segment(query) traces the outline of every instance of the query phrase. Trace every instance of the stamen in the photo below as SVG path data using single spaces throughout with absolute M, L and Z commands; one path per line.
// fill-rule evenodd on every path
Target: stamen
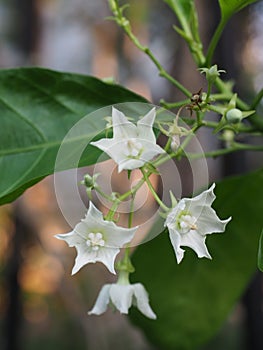
M 124 152 L 127 157 L 137 157 L 141 151 L 142 147 L 142 144 L 135 139 L 128 139 L 126 142 L 126 146 L 127 148 Z
M 197 228 L 196 221 L 197 221 L 195 217 L 189 214 L 181 214 L 178 219 L 178 227 L 180 231 L 180 233 L 184 234 L 189 232 L 191 230 L 196 230 Z
M 103 238 L 103 234 L 99 232 L 95 233 L 92 232 L 88 234 L 88 239 L 86 240 L 86 244 L 89 248 L 90 246 L 92 250 L 95 251 L 99 250 L 99 248 L 105 246 L 105 240 Z

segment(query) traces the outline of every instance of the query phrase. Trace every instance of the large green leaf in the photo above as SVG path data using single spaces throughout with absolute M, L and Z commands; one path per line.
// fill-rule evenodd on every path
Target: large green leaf
M 260 236 L 259 244 L 258 253 L 258 267 L 263 273 L 263 229 Z
M 248 5 L 258 1 L 259 0 L 218 0 L 220 6 L 222 17 L 226 19 L 230 18 L 232 15 Z
M 212 261 L 205 259 L 198 259 L 192 250 L 188 249 L 181 264 L 177 265 L 172 247 L 166 232 L 137 249 L 133 257 L 136 273 L 132 277 L 134 281 L 142 282 L 149 292 L 151 304 L 158 317 L 156 321 L 149 320 L 134 310 L 132 316 L 133 321 L 143 328 L 150 340 L 160 349 L 191 349 L 196 350 L 216 333 L 242 293 L 256 270 L 257 262 L 257 254 L 259 237 L 262 227 L 263 197 L 263 170 L 256 173 L 226 180 L 217 185 L 215 207 L 221 219 L 232 216 L 232 220 L 227 226 L 226 233 L 210 235 L 207 240 L 208 247 L 213 259 Z
M 75 124 L 86 115 L 103 107 L 112 104 L 131 101 L 138 102 L 146 102 L 143 98 L 119 86 L 106 84 L 96 78 L 75 74 L 57 72 L 45 69 L 33 68 L 24 68 L 20 69 L 0 70 L 0 172 L 1 176 L 0 187 L 0 205 L 15 199 L 26 189 L 47 175 L 53 173 L 56 156 L 62 139 Z M 104 118 L 95 118 L 91 116 L 85 119 L 85 125 L 77 138 L 67 140 L 69 149 L 73 150 L 79 146 L 81 142 L 85 142 L 98 134 L 105 126 Z M 94 147 L 88 146 L 80 159 L 79 165 L 89 165 L 95 162 L 99 153 Z M 70 162 L 65 162 L 60 169 L 70 167 Z

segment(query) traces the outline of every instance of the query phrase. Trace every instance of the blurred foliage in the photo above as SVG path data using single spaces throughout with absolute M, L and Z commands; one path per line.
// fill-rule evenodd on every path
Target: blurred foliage
M 217 199 L 214 206 L 220 218 L 227 218 L 228 214 L 232 213 L 232 220 L 228 225 L 225 233 L 208 237 L 208 244 L 213 260 L 196 260 L 195 254 L 189 250 L 181 264 L 177 265 L 168 237 L 165 231 L 158 237 L 136 250 L 133 259 L 137 272 L 131 277 L 135 281 L 142 281 L 147 288 L 158 317 L 157 321 L 151 321 L 134 312 L 132 319 L 136 324 L 143 328 L 151 341 L 164 349 L 171 349 L 178 348 L 183 350 L 196 349 L 210 339 L 219 329 L 233 307 L 242 294 L 256 270 L 257 263 L 256 259 L 259 235 L 262 225 L 263 197 L 263 170 L 254 173 L 235 178 L 226 179 L 218 184 L 216 190 Z

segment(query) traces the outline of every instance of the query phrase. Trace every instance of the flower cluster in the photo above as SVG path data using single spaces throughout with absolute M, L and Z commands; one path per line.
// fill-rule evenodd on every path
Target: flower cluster
M 112 221 L 121 197 L 114 195 L 112 199 L 112 205 L 111 209 L 106 217 L 99 211 L 91 201 L 85 218 L 69 233 L 55 235 L 59 239 L 63 240 L 71 247 L 75 247 L 77 251 L 75 263 L 71 274 L 77 273 L 85 264 L 100 262 L 104 264 L 110 272 L 114 274 L 118 273 L 117 283 L 104 285 L 101 290 L 94 306 L 88 314 L 100 315 L 105 312 L 109 305 L 122 313 L 127 314 L 130 307 L 134 304 L 147 318 L 156 319 L 156 315 L 150 307 L 148 294 L 141 283 L 129 284 L 129 274 L 134 271 L 129 255 L 129 245 L 134 237 L 137 227 L 123 228 Z M 193 198 L 183 198 L 178 203 L 172 195 L 172 208 L 167 208 L 160 200 L 155 192 L 153 192 L 155 198 L 167 210 L 165 224 L 169 232 L 169 235 L 178 264 L 182 261 L 185 251 L 181 248 L 185 246 L 192 248 L 199 258 L 204 257 L 211 259 L 205 243 L 206 235 L 218 232 L 224 232 L 226 224 L 232 219 L 221 220 L 211 206 L 216 197 L 214 193 L 215 183 L 210 188 Z M 106 152 L 118 165 L 119 172 L 125 169 L 130 170 L 140 168 L 144 179 L 148 185 L 150 190 L 155 191 L 149 182 L 150 167 L 146 168 L 149 162 L 152 161 L 152 169 L 155 169 L 153 158 L 166 152 L 157 144 L 153 129 L 156 113 L 154 107 L 135 125 L 120 111 L 113 107 L 112 113 L 113 139 L 104 138 L 91 144 Z M 92 199 L 91 191 L 100 188 L 96 181 L 97 175 L 92 177 L 88 175 L 84 179 L 83 183 L 86 187 L 89 198 Z M 115 260 L 121 248 L 126 248 L 124 258 L 115 266 Z M 174 133 L 165 135 L 173 141 Z M 137 193 L 129 191 L 128 195 Z M 180 129 L 180 136 L 184 134 Z

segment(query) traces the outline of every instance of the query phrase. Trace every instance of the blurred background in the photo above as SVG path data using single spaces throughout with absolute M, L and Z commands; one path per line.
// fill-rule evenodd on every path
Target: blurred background
M 54 193 L 53 180 L 50 176 L 29 190 L 14 203 L 0 208 L 0 350 L 67 349 L 122 349 L 155 350 L 154 345 L 148 343 L 141 331 L 129 323 L 126 317 L 108 312 L 100 317 L 88 317 L 87 312 L 92 306 L 102 285 L 115 280 L 100 263 L 84 268 L 74 277 L 70 276 L 75 253 L 62 242 L 53 238 L 55 234 L 71 231 L 59 210 Z M 159 76 L 153 64 L 131 44 L 114 22 L 106 19 L 110 14 L 106 0 L 0 0 L 0 69 L 22 66 L 41 66 L 59 70 L 94 75 L 100 78 L 114 77 L 117 82 L 158 104 L 160 97 L 172 102 L 178 100 L 183 96 Z M 228 25 L 216 53 L 216 61 L 220 68 L 228 71 L 224 78 L 236 81 L 235 90 L 248 101 L 262 87 L 263 79 L 263 3 L 259 2 L 235 16 Z M 134 31 L 143 43 L 149 45 L 164 67 L 192 92 L 196 92 L 206 84 L 193 64 L 185 45 L 171 27 L 175 22 L 175 16 L 161 0 L 133 0 L 128 12 Z M 255 277 L 217 336 L 204 349 L 248 350 L 263 349 L 262 336 L 263 329 L 262 302 L 262 276 L 255 273 Z M 210 181 L 215 181 L 227 175 L 240 174 L 258 166 L 260 156 L 242 153 L 208 161 Z M 220 16 L 217 1 L 196 1 L 200 20 L 200 33 L 206 47 Z M 204 147 L 216 147 L 214 139 L 209 135 L 201 133 L 199 137 Z M 185 194 L 189 193 L 191 185 L 184 187 Z M 67 182 L 65 173 L 65 192 Z

